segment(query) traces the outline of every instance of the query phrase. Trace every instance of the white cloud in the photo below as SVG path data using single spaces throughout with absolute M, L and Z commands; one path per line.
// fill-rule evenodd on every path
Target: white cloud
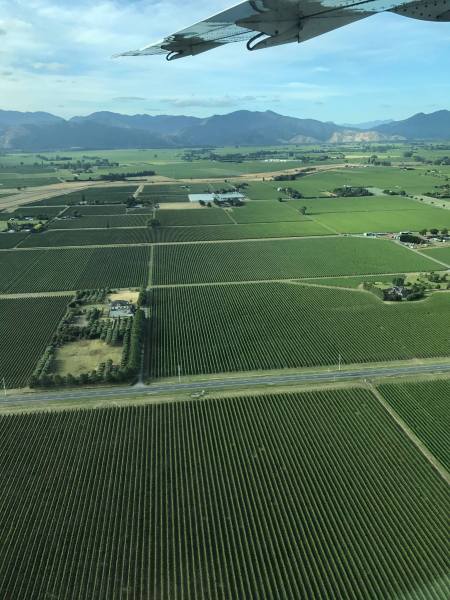
M 55 62 L 36 62 L 32 64 L 32 68 L 39 71 L 46 71 L 55 72 L 63 70 L 65 67 L 65 65 L 61 63 Z

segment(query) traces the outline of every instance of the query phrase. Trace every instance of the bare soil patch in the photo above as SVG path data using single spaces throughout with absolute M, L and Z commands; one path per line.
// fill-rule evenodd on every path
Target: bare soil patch
M 127 301 L 136 304 L 139 296 L 139 292 L 132 290 L 120 290 L 120 291 L 113 293 L 109 297 L 110 301 Z
M 55 362 L 57 371 L 60 375 L 65 375 L 70 373 L 75 376 L 85 373 L 90 372 L 98 367 L 100 363 L 105 362 L 110 359 L 116 364 L 120 362 L 122 354 L 122 347 L 118 346 L 110 346 L 100 340 L 79 340 L 81 341 L 68 343 L 62 347 L 57 349 Z

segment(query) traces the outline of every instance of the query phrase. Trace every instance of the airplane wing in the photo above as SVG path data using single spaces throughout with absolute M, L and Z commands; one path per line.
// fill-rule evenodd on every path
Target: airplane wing
M 159 54 L 166 55 L 167 61 L 196 55 L 232 42 L 246 41 L 248 50 L 255 50 L 293 42 L 302 42 L 372 15 L 378 12 L 396 9 L 404 5 L 419 3 L 408 0 L 248 0 L 196 24 L 173 34 L 156 43 L 137 50 L 123 53 L 117 56 L 141 56 Z

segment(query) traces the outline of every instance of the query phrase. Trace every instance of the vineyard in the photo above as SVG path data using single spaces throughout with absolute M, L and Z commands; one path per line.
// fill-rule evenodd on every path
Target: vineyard
M 55 296 L 29 299 L 14 299 L 8 300 L 0 299 L 0 381 L 4 377 L 7 388 L 16 388 L 25 386 L 36 364 L 53 335 L 55 330 L 63 316 L 70 300 L 69 296 Z
M 58 215 L 64 208 L 56 206 L 48 207 L 22 206 L 12 212 L 4 213 L 0 213 L 0 217 L 7 219 L 13 218 L 20 219 L 27 217 L 32 217 L 38 219 L 49 219 L 54 217 Z
M 230 224 L 232 222 L 223 209 L 217 208 L 205 208 L 201 209 L 164 210 L 157 211 L 157 218 L 162 226 L 189 226 Z
M 26 248 L 98 245 L 132 244 L 153 243 L 171 243 L 201 241 L 216 241 L 250 239 L 301 237 L 323 235 L 331 233 L 313 221 L 302 221 L 270 224 L 224 225 L 185 227 L 174 227 L 136 228 L 122 229 L 118 228 L 95 230 L 70 230 L 64 231 L 52 230 L 36 235 L 29 236 L 20 246 Z
M 296 200 L 289 200 L 288 204 L 298 210 L 302 206 L 306 206 L 308 214 L 315 215 L 341 213 L 354 213 L 377 212 L 382 211 L 386 213 L 413 210 L 422 210 L 422 205 L 408 198 L 395 196 L 364 196 L 362 197 L 352 197 L 304 198 Z
M 358 238 L 327 238 L 314 240 L 282 240 L 233 244 L 195 245 L 185 245 L 160 247 L 156 248 L 155 284 L 208 283 L 234 281 L 246 281 L 323 276 L 369 274 L 435 270 L 436 263 L 425 258 L 389 241 Z
M 442 209 L 426 206 L 422 207 L 417 204 L 420 210 L 383 211 L 351 212 L 353 213 L 340 212 L 316 215 L 317 221 L 321 224 L 342 233 L 357 233 L 369 231 L 396 232 L 404 230 L 419 231 L 424 228 L 428 230 L 432 228 L 436 228 L 441 229 L 445 227 L 450 227 L 450 211 Z
M 49 224 L 50 228 L 59 229 L 78 229 L 101 228 L 135 227 L 145 226 L 148 220 L 148 216 L 142 215 L 90 215 L 77 218 L 62 220 L 56 220 Z M 84 207 L 80 207 L 80 212 L 82 213 Z
M 439 248 L 435 248 L 428 250 L 423 251 L 424 256 L 428 256 L 443 262 L 450 266 L 450 246 Z
M 123 248 L 95 248 L 52 250 L 6 251 L 0 252 L 0 293 L 17 293 L 106 288 L 141 287 L 147 283 L 149 266 L 150 248 L 136 246 Z
M 188 193 L 190 193 L 185 186 L 169 185 L 147 185 L 139 196 L 140 200 L 149 201 L 149 200 L 155 203 L 176 202 L 188 202 Z
M 91 204 L 121 204 L 125 202 L 129 196 L 135 193 L 137 189 L 137 185 L 125 186 L 86 188 L 80 191 L 29 203 L 29 206 L 50 206 L 59 205 L 61 206 L 75 204 L 85 201 Z
M 233 209 L 232 214 L 233 219 L 238 223 L 267 222 L 299 221 L 305 219 L 295 207 L 286 203 L 272 202 L 259 202 L 251 203 L 251 202 L 242 207 Z
M 0 249 L 9 249 L 13 248 L 26 238 L 28 234 L 22 233 L 14 233 L 16 234 L 8 233 L 0 233 Z
M 322 365 L 337 365 L 340 354 L 342 362 L 347 364 L 443 356 L 449 355 L 448 327 L 448 298 L 446 294 L 431 296 L 427 301 L 392 304 L 386 304 L 368 293 L 306 286 L 286 283 L 263 283 L 234 285 L 162 288 L 154 290 L 152 312 L 154 316 L 150 353 L 150 375 L 157 378 L 177 375 L 178 364 L 184 374 L 193 374 L 308 367 Z
M 379 390 L 398 414 L 446 468 L 450 471 L 450 441 L 449 437 L 450 421 L 449 405 L 450 401 L 450 380 L 441 380 L 385 385 L 379 386 Z
M 109 600 L 115 598 L 178 600 L 258 598 L 313 598 L 442 600 L 449 597 L 446 526 L 450 496 L 445 484 L 367 390 L 357 389 L 137 407 L 0 417 L 0 505 L 0 596 L 4 598 Z
M 107 205 L 101 204 L 103 205 L 89 205 L 77 206 L 69 208 L 64 212 L 64 216 L 69 216 L 75 213 L 79 213 L 84 216 L 97 215 L 118 215 L 126 213 L 126 206 L 122 204 L 117 204 Z

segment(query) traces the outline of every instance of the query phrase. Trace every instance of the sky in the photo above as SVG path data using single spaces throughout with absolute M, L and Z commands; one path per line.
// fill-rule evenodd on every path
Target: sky
M 203 117 L 242 109 L 255 110 L 272 110 L 285 115 L 345 123 L 357 123 L 380 119 L 402 119 L 418 112 L 432 112 L 443 108 L 450 109 L 450 23 L 433 23 L 418 21 L 387 13 L 377 15 L 301 44 L 293 44 L 249 53 L 242 44 L 231 44 L 201 55 L 169 63 L 161 56 L 112 59 L 112 55 L 122 51 L 139 48 L 229 7 L 233 0 L 11 0 L 0 0 L 0 110 L 45 111 L 67 118 L 103 110 L 132 114 L 185 114 Z

